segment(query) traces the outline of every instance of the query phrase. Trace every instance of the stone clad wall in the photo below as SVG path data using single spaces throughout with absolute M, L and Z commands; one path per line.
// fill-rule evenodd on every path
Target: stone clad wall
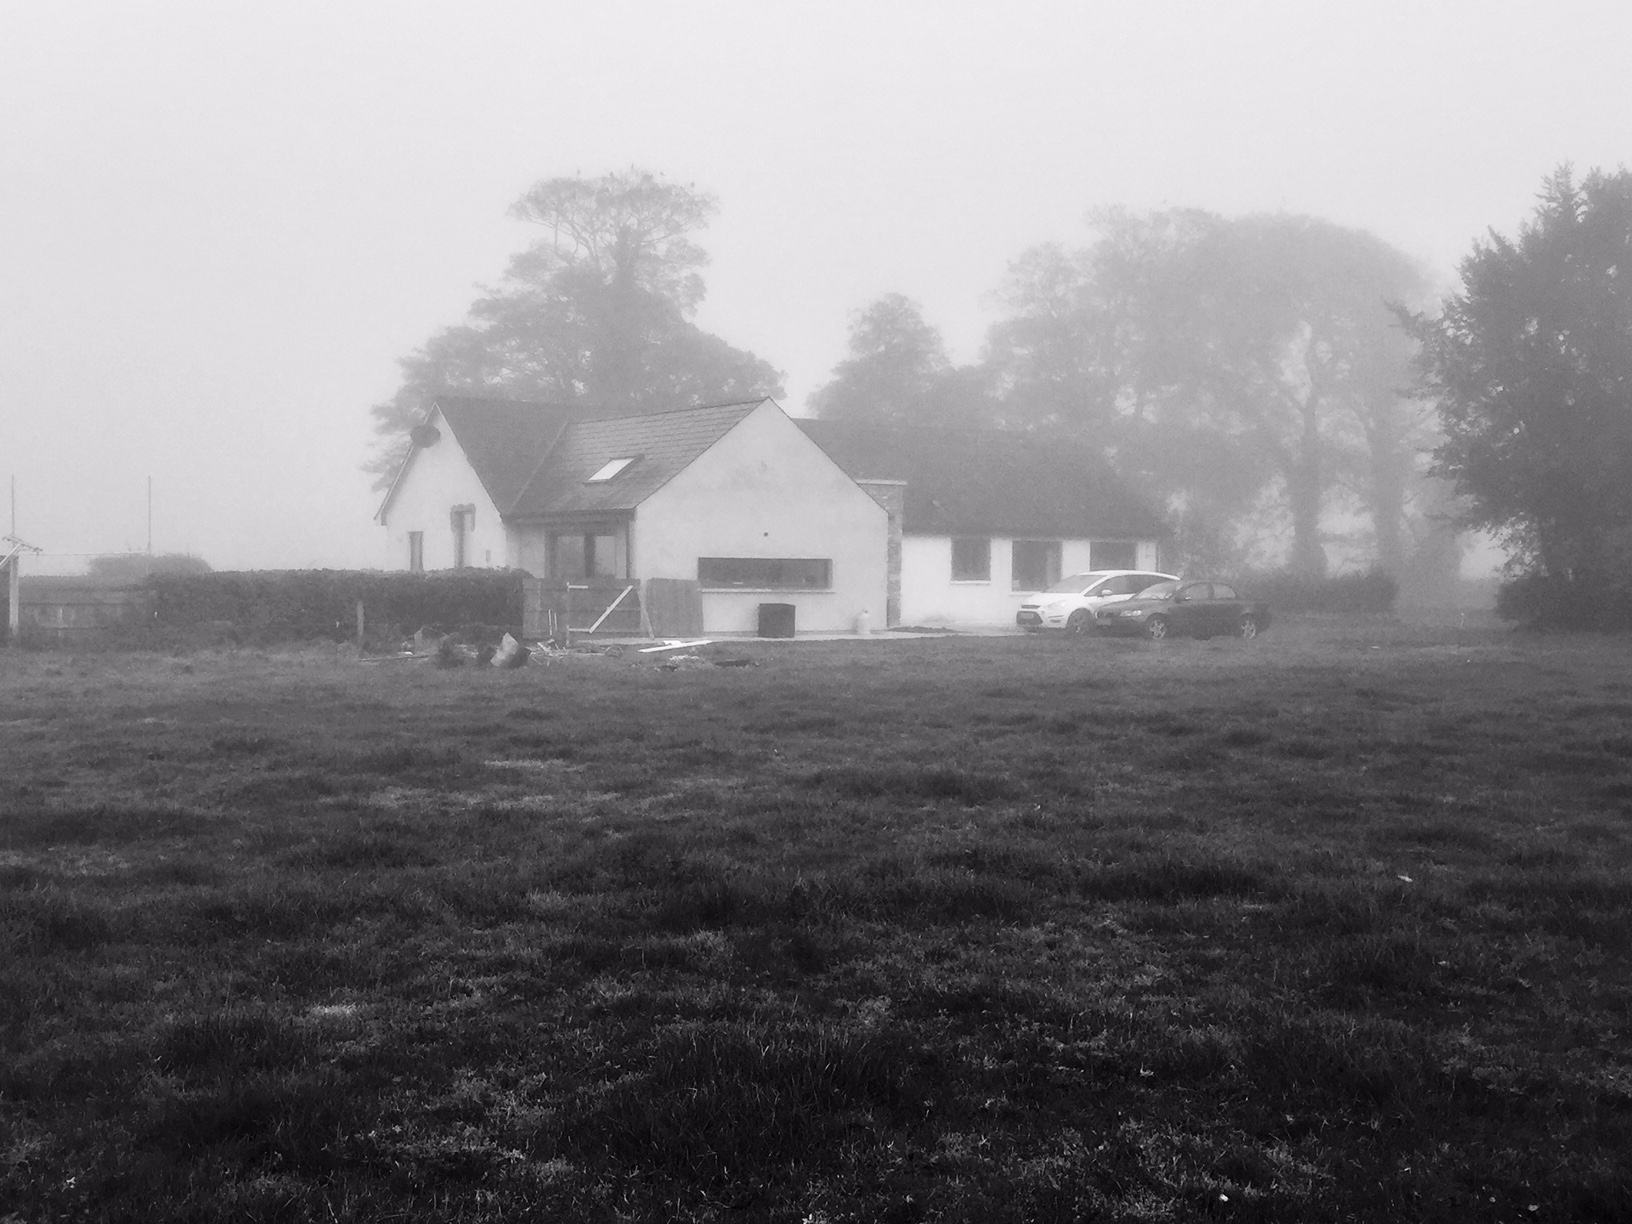
M 886 605 L 885 626 L 894 626 L 901 623 L 902 547 L 902 527 L 906 482 L 891 480 L 861 480 L 856 482 L 885 509 L 888 515 Z

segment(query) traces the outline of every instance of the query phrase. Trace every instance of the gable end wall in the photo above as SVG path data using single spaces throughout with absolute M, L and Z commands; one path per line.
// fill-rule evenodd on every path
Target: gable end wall
M 697 580 L 699 557 L 784 558 L 825 558 L 831 561 L 832 586 L 828 591 L 778 590 L 704 591 L 702 596 L 705 633 L 755 633 L 759 603 L 793 603 L 797 632 L 850 632 L 864 610 L 875 627 L 882 627 L 887 605 L 888 513 L 821 450 L 772 401 L 765 402 L 638 508 L 630 548 L 638 577 Z
M 475 525 L 466 542 L 467 564 L 473 567 L 499 567 L 516 564 L 498 511 L 444 419 L 437 412 L 430 420 L 442 437 L 432 445 L 415 451 L 382 518 L 385 537 L 383 565 L 388 571 L 409 569 L 409 532 L 423 531 L 424 566 L 427 571 L 452 568 L 454 561 L 454 535 L 449 515 L 454 506 L 467 505 L 475 507 Z

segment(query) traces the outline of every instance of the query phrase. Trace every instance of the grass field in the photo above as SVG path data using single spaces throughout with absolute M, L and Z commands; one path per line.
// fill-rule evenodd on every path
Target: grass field
M 1291 622 L 1252 642 L 948 639 L 715 646 L 758 667 L 660 669 L 649 659 L 583 659 L 513 672 L 357 662 L 331 649 L 189 656 L 0 654 L 0 1220 L 1039 1220 L 1632 1220 L 1632 642 L 1362 622 Z

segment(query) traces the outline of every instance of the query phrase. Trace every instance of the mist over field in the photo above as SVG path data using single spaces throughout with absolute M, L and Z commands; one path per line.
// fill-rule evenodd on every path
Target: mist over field
M 1444 290 L 1473 241 L 1526 215 L 1541 176 L 1562 162 L 1611 168 L 1622 162 L 1629 87 L 1616 57 L 1629 31 L 1621 5 L 1567 4 L 1544 23 L 1519 4 L 1256 6 L 1244 13 L 1185 3 L 1134 10 L 1047 4 L 1003 14 L 982 5 L 827 5 L 816 11 L 715 3 L 675 11 L 619 5 L 574 12 L 519 4 L 290 6 L 251 12 L 189 2 L 146 5 L 8 6 L 0 14 L 0 218 L 14 241 L 0 289 L 0 476 L 17 478 L 17 530 L 72 568 L 92 554 L 147 549 L 149 477 L 154 551 L 198 554 L 216 568 L 379 565 L 369 409 L 400 390 L 399 360 L 456 324 L 535 234 L 506 211 L 537 181 L 643 168 L 718 198 L 719 212 L 697 239 L 710 258 L 694 324 L 776 369 L 787 409 L 804 413 L 844 359 L 855 315 L 892 293 L 917 302 L 957 368 L 980 362 L 1016 260 L 1047 243 L 1085 247 L 1091 210 L 1204 210 L 1225 218 L 1286 214 L 1368 232 L 1415 263 L 1429 292 Z M 1362 521 L 1334 508 L 1334 531 Z

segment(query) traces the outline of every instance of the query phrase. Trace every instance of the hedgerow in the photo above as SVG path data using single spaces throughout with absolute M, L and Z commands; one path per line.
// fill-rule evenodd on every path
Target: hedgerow
M 356 636 L 356 603 L 363 603 L 368 636 L 375 639 L 414 632 L 426 625 L 448 630 L 471 624 L 504 626 L 520 630 L 524 570 L 469 569 L 434 573 L 328 570 L 253 571 L 153 575 L 148 584 L 156 593 L 154 628 L 162 635 L 222 635 L 257 643 L 320 639 L 342 640 Z
M 1525 574 L 1505 583 L 1498 589 L 1496 611 L 1503 619 L 1521 622 L 1534 628 L 1624 633 L 1632 631 L 1632 575 L 1572 578 L 1540 574 Z
M 1398 595 L 1398 585 L 1394 578 L 1378 569 L 1320 578 L 1311 578 L 1282 571 L 1255 575 L 1244 578 L 1241 585 L 1245 593 L 1268 604 L 1273 612 L 1302 612 L 1350 614 L 1380 614 L 1392 612 Z

